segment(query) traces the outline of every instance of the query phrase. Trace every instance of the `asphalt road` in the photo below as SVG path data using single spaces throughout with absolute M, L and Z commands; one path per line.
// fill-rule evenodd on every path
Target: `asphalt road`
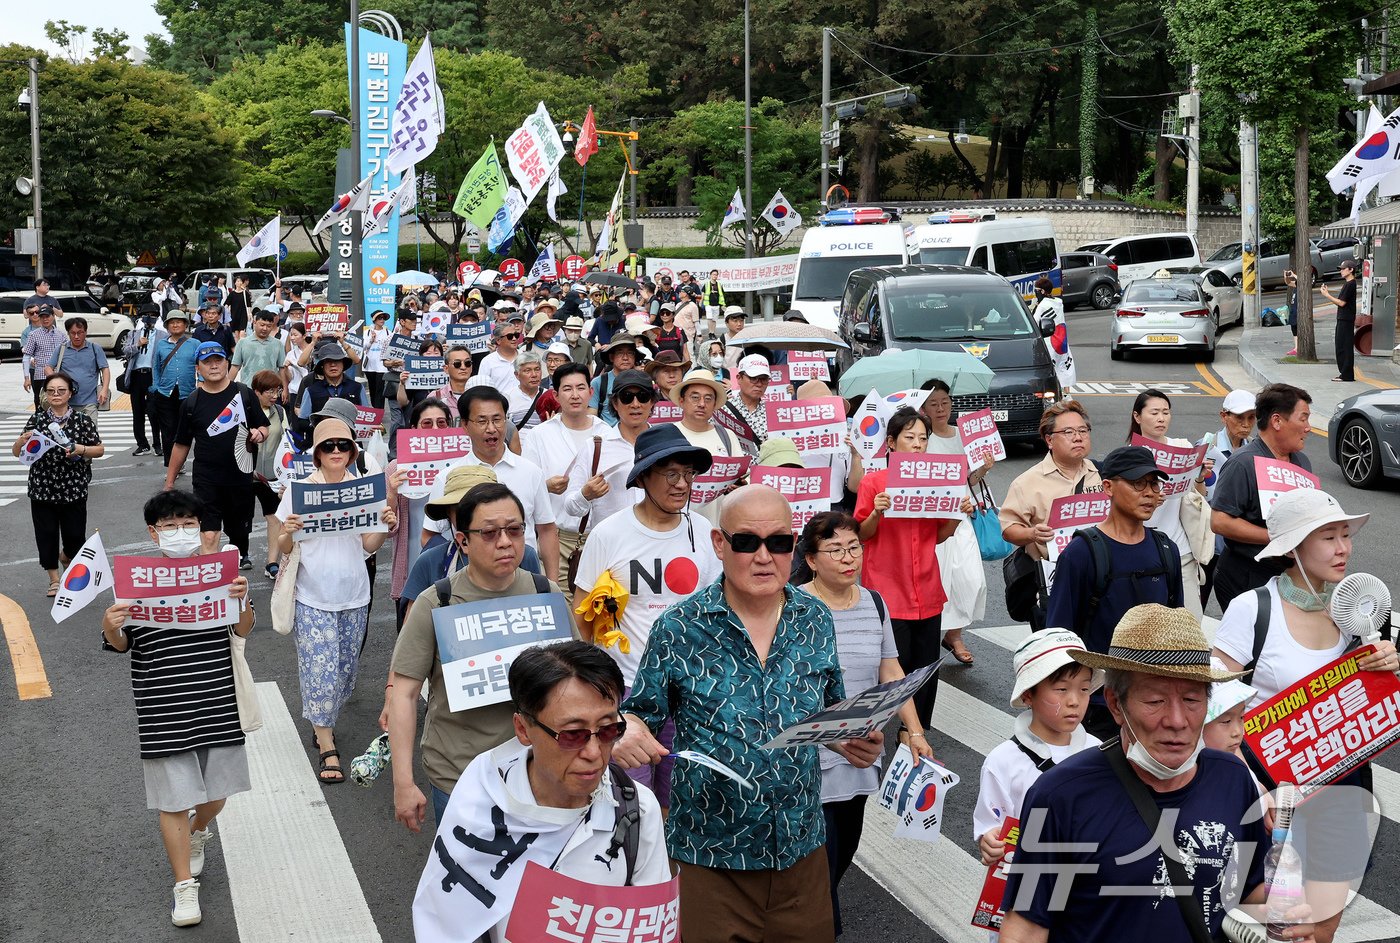
M 203 925 L 183 932 L 169 925 L 170 877 L 152 813 L 145 809 L 126 657 L 100 652 L 97 608 L 56 626 L 49 617 L 45 578 L 37 564 L 20 471 L 5 449 L 0 473 L 0 607 L 10 653 L 0 661 L 0 807 L 6 828 L 0 878 L 0 942 L 37 943 L 67 939 L 257 941 L 408 941 L 412 895 L 432 836 L 410 834 L 394 822 L 388 775 L 372 788 L 316 786 L 300 706 L 292 642 L 259 624 L 247 647 L 269 726 L 251 738 L 257 790 L 230 803 L 202 880 Z M 1010 653 L 1025 627 L 1007 625 L 998 564 L 991 564 L 986 618 L 968 638 L 977 664 L 946 671 L 935 717 L 934 750 L 963 780 L 947 794 L 942 840 L 935 845 L 891 840 L 886 812 L 871 812 L 860 859 L 842 884 L 845 941 L 868 943 L 892 940 L 985 941 L 968 923 L 983 872 L 972 857 L 971 812 L 982 755 L 1009 733 Z M 1252 386 L 1233 361 L 1238 329 L 1227 332 L 1213 370 L 1185 360 L 1111 362 L 1107 355 L 1107 315 L 1080 310 L 1070 314 L 1071 336 L 1095 431 L 1094 454 L 1100 456 L 1125 438 L 1132 395 L 1146 385 L 1167 385 L 1173 392 L 1173 434 L 1194 438 L 1218 428 L 1219 398 L 1232 386 Z M 159 487 L 159 459 L 134 459 L 126 416 L 103 419 L 111 456 L 97 464 L 88 525 L 100 529 L 110 552 L 136 552 L 149 546 L 138 514 L 142 500 Z M 358 686 L 336 732 L 347 759 L 373 738 L 394 631 L 386 600 L 388 566 L 383 564 Z M 1400 541 L 1387 524 L 1400 505 L 1394 488 L 1359 493 L 1344 486 L 1318 437 L 1308 447 L 1323 483 L 1348 509 L 1377 515 L 1357 542 L 1352 569 L 1390 577 Z M 1339 940 L 1400 939 L 1400 891 L 1390 879 L 1398 864 L 1395 821 L 1383 819 L 1372 878 L 1344 922 Z M 995 494 L 1040 456 L 1029 449 L 1017 449 L 990 477 Z M 31 680 L 36 649 L 51 695 L 19 699 L 14 664 Z M 255 570 L 256 603 L 266 613 L 270 584 Z M 0 416 L 0 437 L 15 435 L 14 421 Z M 1378 765 L 1400 771 L 1394 752 Z M 260 524 L 254 535 L 255 559 L 264 541 Z M 33 634 L 31 646 L 21 630 L 25 615 Z

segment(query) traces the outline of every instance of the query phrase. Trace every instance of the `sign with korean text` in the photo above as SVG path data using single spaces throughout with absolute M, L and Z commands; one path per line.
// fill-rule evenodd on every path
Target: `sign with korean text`
M 540 102 L 534 112 L 526 118 L 521 127 L 511 134 L 505 144 L 507 160 L 512 174 L 518 183 L 527 203 L 533 199 L 563 158 L 565 151 L 561 138 L 543 102 Z
M 462 180 L 453 205 L 453 213 L 466 219 L 480 229 L 485 229 L 504 201 L 506 190 L 506 179 L 500 164 L 493 140 L 486 148 Z M 458 282 L 464 284 L 463 269 L 458 265 Z M 478 241 L 476 251 L 480 251 Z
M 1130 441 L 1132 445 L 1146 448 L 1153 453 L 1157 467 L 1169 477 L 1163 484 L 1163 496 L 1168 498 L 1184 494 L 1199 475 L 1204 462 L 1207 449 L 1206 445 L 1176 446 L 1156 442 L 1135 433 Z
M 356 405 L 355 438 L 361 441 L 368 440 L 381 426 L 383 421 L 384 409 Z
M 405 369 L 408 375 L 402 384 L 405 390 L 435 390 L 447 384 L 444 357 L 412 355 L 405 358 Z
M 360 111 L 357 120 L 361 132 L 359 165 L 370 180 L 369 207 L 382 203 L 400 183 L 400 173 L 389 169 L 388 162 L 393 143 L 392 136 L 395 109 L 407 68 L 407 45 L 361 25 L 358 29 L 359 68 L 349 68 L 347 76 L 358 76 Z M 396 286 L 385 280 L 397 270 L 400 215 L 391 213 L 378 232 L 362 238 L 360 248 L 360 272 L 353 274 L 360 280 L 354 291 L 364 300 L 360 311 L 395 310 Z M 345 44 L 348 66 L 352 47 L 348 22 L 345 26 Z M 342 222 L 349 226 L 354 217 L 349 213 Z
M 349 324 L 349 306 L 344 304 L 326 303 L 314 303 L 306 306 L 303 315 L 303 320 L 308 334 L 313 335 L 317 333 L 330 334 L 345 333 Z
M 780 491 L 791 505 L 794 533 L 800 533 L 814 515 L 831 509 L 831 483 L 834 470 L 830 467 L 810 468 L 795 468 L 771 466 L 753 466 L 750 471 L 751 483 L 766 485 Z
M 799 256 L 794 254 L 764 258 L 724 259 L 658 258 L 648 257 L 645 262 L 645 274 L 654 278 L 663 268 L 672 271 L 688 270 L 694 272 L 707 272 L 713 269 L 719 269 L 719 281 L 726 294 L 731 296 L 741 292 L 793 286 Z
M 783 438 L 791 441 L 803 456 L 839 455 L 845 448 L 846 422 L 844 404 L 841 398 L 833 396 L 811 399 L 766 403 L 768 432 L 769 438 Z
M 1107 494 L 1096 492 L 1070 495 L 1055 499 L 1051 503 L 1046 525 L 1056 532 L 1047 547 L 1047 560 L 1053 563 L 1068 545 L 1076 530 L 1086 527 L 1096 525 L 1107 519 L 1111 501 Z
M 764 390 L 763 400 L 765 403 L 784 402 L 793 400 L 793 396 L 791 387 L 785 383 L 781 384 L 770 383 Z
M 679 876 L 664 884 L 637 886 L 604 886 L 588 884 L 549 869 L 535 861 L 529 861 L 514 900 L 505 934 L 508 943 L 547 943 L 554 940 L 563 943 L 672 943 L 679 939 Z
M 517 281 L 523 278 L 525 274 L 524 264 L 519 260 L 512 258 L 507 258 L 500 263 L 498 270 L 505 281 Z
M 814 713 L 781 732 L 777 737 L 762 745 L 765 750 L 801 746 L 821 746 L 842 740 L 867 738 L 873 730 L 882 729 L 904 703 L 912 697 L 941 665 L 941 660 L 914 671 L 902 679 L 875 685 L 854 696 Z
M 465 260 L 459 264 L 457 271 L 457 280 L 460 285 L 465 286 L 471 283 L 473 277 L 481 272 L 482 268 L 480 264 L 472 260 Z
M 510 699 L 508 676 L 512 661 L 531 646 L 569 640 L 572 636 L 572 619 L 568 602 L 560 592 L 489 599 L 433 609 L 433 621 L 450 711 L 462 711 L 504 702 Z
M 576 255 L 569 255 L 563 259 L 562 264 L 564 275 L 571 280 L 577 280 L 583 278 L 587 271 L 587 262 L 582 256 Z
M 927 758 L 919 758 L 917 763 L 908 745 L 900 745 L 880 785 L 879 806 L 893 812 L 898 818 L 893 836 L 935 843 L 940 837 L 946 793 L 960 782 L 959 775 Z
M 723 491 L 738 482 L 747 471 L 750 464 L 750 458 L 746 456 L 735 457 L 715 456 L 711 468 L 706 472 L 696 476 L 692 484 L 691 503 L 697 506 L 703 506 L 718 498 Z
M 1259 490 L 1261 512 L 1266 521 L 1273 505 L 1284 493 L 1299 489 L 1320 489 L 1320 481 L 1318 477 L 1287 461 L 1254 456 L 1257 486 Z
M 735 413 L 726 400 L 721 399 L 713 415 L 712 420 L 715 425 L 723 428 L 749 443 L 755 451 L 758 445 L 756 434 L 749 426 L 747 422 Z
M 649 423 L 653 425 L 680 421 L 684 413 L 680 406 L 666 399 L 658 399 L 654 404 Z
M 1004 898 L 1009 864 L 1013 862 L 1015 850 L 1019 842 L 1020 830 L 1019 819 L 1012 817 L 1003 820 L 997 839 L 1005 844 L 1005 853 L 1000 860 L 989 868 L 971 922 L 972 926 L 992 931 L 1000 931 L 1005 913 L 1001 906 Z
M 403 361 L 409 356 L 418 356 L 421 349 L 421 342 L 415 336 L 396 334 L 391 335 L 384 355 L 386 361 L 394 360 Z
M 446 330 L 446 343 L 448 347 L 458 344 L 466 345 L 472 354 L 487 353 L 494 323 L 488 321 L 448 324 Z
M 1400 679 L 1392 672 L 1358 670 L 1358 662 L 1376 649 L 1371 644 L 1349 652 L 1249 711 L 1244 717 L 1244 738 L 1251 751 L 1262 761 L 1275 782 L 1296 784 L 1305 795 L 1319 786 L 1339 780 L 1400 740 Z
M 983 466 L 989 457 L 993 462 L 1004 460 L 1007 456 L 1004 443 L 990 408 L 960 415 L 957 420 L 957 427 L 964 451 L 971 468 L 977 468 Z
M 769 379 L 771 385 L 785 385 L 790 382 L 788 368 L 786 364 L 771 364 L 769 368 Z
M 470 441 L 465 431 L 446 429 L 422 429 L 400 428 L 397 432 L 396 455 L 396 469 L 406 473 L 406 477 L 397 490 L 398 495 L 411 499 L 426 497 L 430 492 L 438 476 L 460 459 L 472 453 Z
M 816 353 L 792 351 L 788 355 L 787 367 L 790 380 L 795 383 L 811 380 L 829 381 L 831 377 L 829 362 L 824 354 Z
M 389 527 L 381 521 L 381 513 L 386 504 L 387 493 L 385 475 L 381 473 L 372 476 L 348 478 L 336 484 L 299 481 L 291 483 L 292 511 L 301 518 L 302 527 L 293 533 L 293 539 L 299 541 L 315 537 L 338 534 L 386 533 Z
M 131 602 L 127 625 L 192 630 L 215 628 L 234 624 L 239 618 L 240 604 L 229 597 L 229 587 L 238 576 L 239 554 L 235 549 L 220 553 L 186 558 L 119 556 L 112 558 L 112 571 L 116 599 Z
M 889 467 L 886 489 L 892 504 L 884 514 L 885 518 L 927 518 L 960 519 L 964 517 L 961 507 L 966 493 L 968 467 L 964 456 L 923 453 L 892 452 L 888 455 Z

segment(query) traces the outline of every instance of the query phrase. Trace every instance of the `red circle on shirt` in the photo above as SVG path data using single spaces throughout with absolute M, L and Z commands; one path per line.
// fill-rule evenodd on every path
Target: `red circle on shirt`
M 667 564 L 664 570 L 663 576 L 665 584 L 670 591 L 678 595 L 689 595 L 697 588 L 699 579 L 699 571 L 694 561 L 686 557 L 677 557 Z

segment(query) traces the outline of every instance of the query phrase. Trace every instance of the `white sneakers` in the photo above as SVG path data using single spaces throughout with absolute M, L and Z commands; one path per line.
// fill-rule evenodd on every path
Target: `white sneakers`
M 202 832 L 191 829 L 190 840 L 190 873 L 196 879 L 201 876 L 205 860 L 205 846 L 213 837 L 212 828 L 207 827 Z
M 182 927 L 199 924 L 203 918 L 199 902 L 199 882 L 193 879 L 175 883 L 173 890 L 174 898 L 171 913 L 172 924 Z

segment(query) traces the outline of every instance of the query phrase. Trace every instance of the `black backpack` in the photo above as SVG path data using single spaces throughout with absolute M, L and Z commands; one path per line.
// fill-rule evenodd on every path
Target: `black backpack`
M 1086 527 L 1075 532 L 1074 538 L 1082 538 L 1088 543 L 1095 580 L 1087 601 L 1081 602 L 1076 624 L 1082 628 L 1093 620 L 1113 579 L 1136 579 L 1140 577 L 1164 575 L 1168 581 L 1168 607 L 1178 608 L 1184 605 L 1180 554 L 1174 542 L 1166 535 L 1150 527 L 1146 528 L 1147 533 L 1155 542 L 1161 563 L 1159 567 L 1122 574 L 1113 574 L 1107 539 L 1097 527 Z

